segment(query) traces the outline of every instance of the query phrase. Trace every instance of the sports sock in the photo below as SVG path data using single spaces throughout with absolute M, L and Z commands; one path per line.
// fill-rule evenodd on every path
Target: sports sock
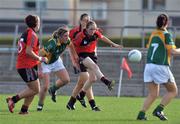
M 55 91 L 59 89 L 60 88 L 55 85 L 57 84 L 55 84 L 51 87 L 53 91 Z
M 75 98 L 72 96 L 71 95 L 69 102 L 68 103 L 69 105 L 74 106 L 75 102 L 76 102 L 76 98 Z
M 93 108 L 96 106 L 95 100 L 93 99 L 89 101 L 89 103 L 92 109 Z
M 86 93 L 86 92 L 82 90 L 79 94 L 81 100 L 82 99 L 85 97 Z
M 104 76 L 100 79 L 105 85 L 109 86 L 107 85 L 110 85 L 111 81 L 110 81 L 106 78 Z
M 14 103 L 17 103 L 20 99 L 19 95 L 15 95 L 17 96 L 13 96 L 12 99 Z
M 160 104 L 155 108 L 155 111 L 163 111 L 164 109 L 164 105 Z
M 21 112 L 27 112 L 28 110 L 28 106 L 24 105 L 22 105 L 21 110 Z
M 140 111 L 138 115 L 137 119 L 141 119 L 145 117 L 145 112 L 144 111 Z

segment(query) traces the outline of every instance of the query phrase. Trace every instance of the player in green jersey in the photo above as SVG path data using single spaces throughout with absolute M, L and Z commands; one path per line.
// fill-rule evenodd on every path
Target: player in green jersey
M 45 43 L 43 47 L 40 51 L 40 55 L 42 56 L 46 56 L 48 59 L 48 63 L 42 63 L 40 67 L 39 68 L 39 74 L 42 76 L 43 84 L 41 87 L 40 93 L 39 96 L 39 101 L 38 105 L 37 110 L 40 111 L 43 109 L 44 102 L 47 90 L 49 91 L 50 96 L 51 94 L 52 101 L 56 102 L 56 90 L 57 90 L 61 87 L 69 83 L 70 82 L 70 78 L 68 73 L 66 69 L 63 64 L 62 60 L 61 60 L 60 56 L 65 50 L 68 46 L 70 48 L 69 50 L 71 54 L 74 58 L 77 63 L 78 61 L 78 57 L 76 53 L 73 45 L 71 41 L 70 43 L 69 36 L 69 32 L 66 26 L 65 26 L 58 28 L 53 34 L 51 39 L 47 42 Z M 50 88 L 49 87 L 50 81 L 50 73 L 53 72 L 54 72 L 58 78 L 58 79 L 55 84 L 51 87 Z
M 168 22 L 169 20 L 167 15 L 165 14 L 160 14 L 157 18 L 156 22 L 157 28 L 155 31 L 153 31 L 149 39 L 148 46 L 147 61 L 144 72 L 144 81 L 147 85 L 148 89 L 148 95 L 143 104 L 142 108 L 137 117 L 137 120 L 147 120 L 147 117 L 145 116 L 145 112 L 149 109 L 152 104 L 156 99 L 159 96 L 160 84 L 164 85 L 167 91 L 167 92 L 163 97 L 160 103 L 154 110 L 152 114 L 157 117 L 161 120 L 168 120 L 166 116 L 164 115 L 163 111 L 164 109 L 177 94 L 178 91 L 176 83 L 173 75 L 169 68 L 170 64 L 171 54 L 180 54 L 180 49 L 176 49 L 176 47 L 172 39 L 172 38 L 171 34 L 167 31 Z

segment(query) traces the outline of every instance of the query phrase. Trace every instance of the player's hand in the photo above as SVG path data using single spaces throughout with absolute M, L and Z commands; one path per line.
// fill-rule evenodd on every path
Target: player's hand
M 42 62 L 48 63 L 48 61 L 47 57 L 39 57 L 39 61 Z

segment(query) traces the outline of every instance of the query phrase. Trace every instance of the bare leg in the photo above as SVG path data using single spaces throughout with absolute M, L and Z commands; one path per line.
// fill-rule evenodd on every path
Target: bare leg
M 20 114 L 27 114 L 28 112 L 28 108 L 31 103 L 32 103 L 34 96 L 38 93 L 40 89 L 40 85 L 39 80 L 38 80 L 28 83 L 29 92 L 23 92 L 25 91 L 21 92 L 20 92 L 19 96 L 20 98 L 24 98 L 24 103 L 21 108 Z M 31 96 L 29 96 L 30 94 L 28 93 L 33 92 L 30 90 L 33 90 L 34 91 Z
M 86 95 L 87 99 L 88 97 L 88 101 L 93 100 L 94 100 L 94 96 L 92 88 L 92 86 L 87 90 Z
M 137 118 L 137 120 L 147 120 L 146 116 L 145 118 L 145 113 L 149 108 L 150 107 L 157 97 L 158 95 L 159 97 L 159 85 L 152 82 L 150 82 L 146 85 L 148 85 L 148 88 L 149 92 L 147 98 L 145 100 L 141 110 L 138 115 Z
M 48 91 L 49 91 L 49 93 L 51 96 L 52 101 L 55 102 L 56 102 L 56 91 L 61 87 L 62 87 L 70 82 L 70 78 L 68 73 L 66 69 L 61 69 L 63 70 L 60 70 L 56 72 L 55 73 L 58 78 L 60 78 L 56 81 L 56 85 L 55 83 L 52 87 L 50 87 Z
M 33 81 L 28 83 L 28 87 L 19 93 L 18 94 L 18 95 L 20 99 L 30 97 L 35 95 L 39 93 L 40 89 L 40 86 L 39 79 L 35 81 Z
M 92 61 L 93 60 L 88 57 L 87 57 L 83 60 L 83 63 L 89 70 L 93 71 L 93 74 L 94 72 L 98 79 L 100 79 L 105 76 L 103 74 L 101 71 L 97 65 L 98 64 L 96 64 Z
M 73 97 L 75 98 L 78 94 L 79 92 L 82 88 L 84 84 L 87 80 L 89 76 L 88 72 L 81 72 L 78 78 L 78 82 L 76 84 L 75 88 L 73 89 L 72 96 Z
M 93 71 L 88 69 L 89 77 L 85 84 L 84 85 L 82 89 L 82 90 L 86 92 L 88 89 L 89 91 L 89 89 L 92 85 L 97 79 L 97 78 Z
M 95 76 L 99 79 L 107 86 L 109 90 L 112 90 L 114 88 L 115 82 L 116 81 L 111 81 L 105 77 L 103 73 L 101 71 L 97 64 L 93 62 L 93 61 L 90 57 L 86 57 L 83 61 L 84 67 L 85 65 L 88 69 L 88 70 L 92 71 Z M 85 84 L 88 85 L 88 83 Z M 91 79 L 90 77 L 89 79 Z M 93 78 L 92 80 L 94 80 Z
M 60 70 L 56 72 L 55 73 L 58 78 L 60 78 L 56 81 L 56 85 L 58 88 L 62 87 L 70 82 L 70 78 L 68 73 L 66 69 L 61 69 L 63 70 Z
M 169 105 L 169 103 L 178 93 L 178 91 L 176 83 L 167 83 L 163 85 L 166 87 L 166 88 L 168 92 L 164 95 L 162 99 L 160 104 L 164 105 L 165 107 L 168 103 Z
M 165 106 L 170 103 L 170 102 L 172 99 L 173 98 L 177 95 L 177 88 L 176 83 L 167 83 L 163 85 L 166 87 L 166 88 L 168 92 L 164 95 L 162 99 L 160 104 L 154 109 L 153 114 L 153 115 L 157 117 L 161 120 L 168 120 L 168 118 L 164 115 L 163 111 Z
M 147 97 L 144 102 L 142 109 L 142 111 L 146 112 L 149 108 L 151 105 L 159 95 L 159 85 L 158 85 L 154 83 L 148 83 L 148 88 L 149 92 Z
M 42 104 L 43 106 L 46 95 L 46 93 L 47 93 L 50 81 L 49 74 L 47 73 L 45 74 L 44 75 L 43 80 L 42 78 L 43 83 L 40 90 L 39 99 L 39 104 Z

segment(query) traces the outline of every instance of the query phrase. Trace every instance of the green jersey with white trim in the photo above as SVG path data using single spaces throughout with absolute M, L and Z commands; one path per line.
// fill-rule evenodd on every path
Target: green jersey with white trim
M 171 54 L 171 50 L 172 48 L 176 48 L 175 43 L 173 41 L 172 36 L 168 31 L 160 30 L 157 30 L 153 31 L 150 37 L 148 45 L 147 62 L 148 63 L 152 63 L 160 65 L 170 65 Z
M 58 60 L 59 57 L 66 48 L 68 44 L 69 46 L 70 42 L 70 39 L 69 41 L 68 39 L 66 43 L 61 43 L 57 41 L 58 40 L 53 38 L 51 39 L 47 42 L 44 44 L 44 49 L 46 53 L 46 57 L 48 58 L 48 64 L 54 63 L 57 59 Z

